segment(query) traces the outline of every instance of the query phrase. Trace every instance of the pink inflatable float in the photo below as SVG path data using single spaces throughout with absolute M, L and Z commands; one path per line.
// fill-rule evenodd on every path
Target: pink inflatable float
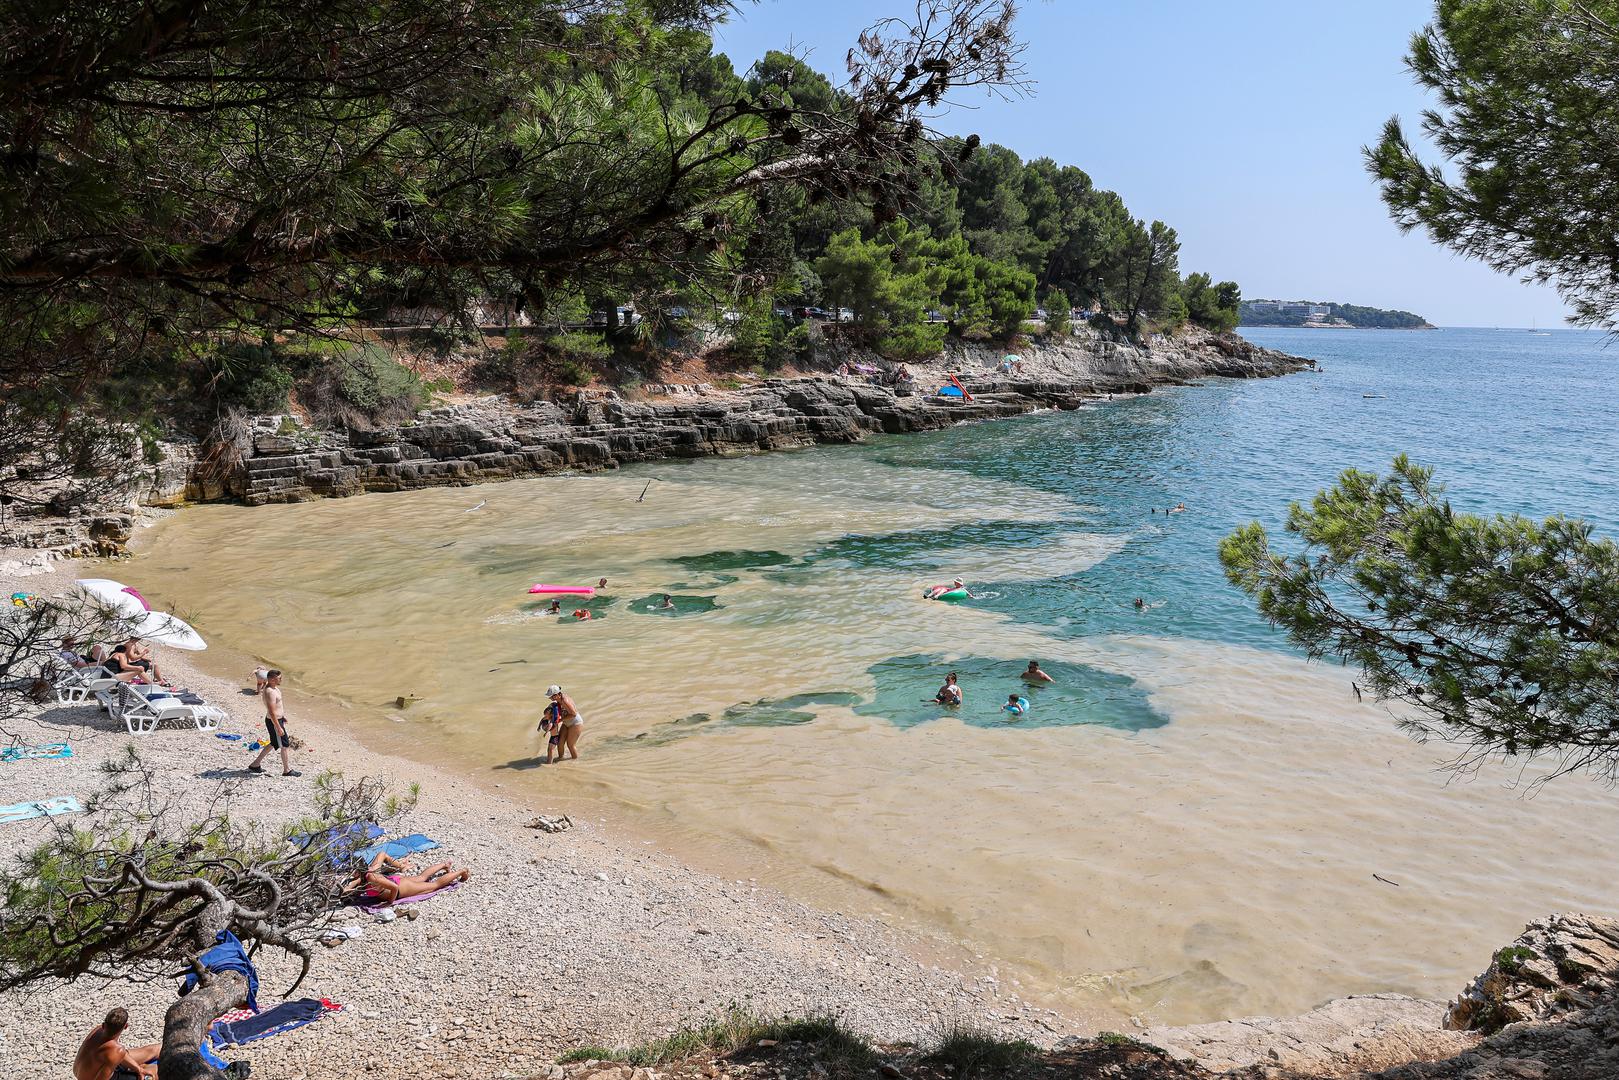
M 596 589 L 592 587 L 580 587 L 549 584 L 535 584 L 527 591 L 531 594 L 566 594 L 588 596 L 594 596 Z

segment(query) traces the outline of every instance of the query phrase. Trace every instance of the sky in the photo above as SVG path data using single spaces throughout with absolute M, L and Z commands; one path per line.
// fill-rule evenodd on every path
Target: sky
M 1285 0 L 1126 0 L 1021 0 L 1018 25 L 1032 92 L 1012 101 L 997 101 L 969 92 L 933 126 L 947 135 L 975 133 L 1030 158 L 1044 156 L 1085 169 L 1098 187 L 1115 189 L 1138 218 L 1161 219 L 1178 230 L 1182 269 L 1239 281 L 1245 297 L 1334 301 L 1414 311 L 1441 326 L 1556 326 L 1568 311 L 1552 289 L 1527 285 L 1438 247 L 1422 233 L 1400 234 L 1362 164 L 1361 147 L 1376 140 L 1387 117 L 1398 113 L 1415 134 L 1421 110 L 1432 104 L 1403 66 L 1409 38 L 1431 18 L 1432 0 L 1367 0 L 1333 5 Z M 915 0 L 757 0 L 719 29 L 715 45 L 741 72 L 770 49 L 791 49 L 840 84 L 847 50 L 862 30 L 881 17 L 910 14 Z

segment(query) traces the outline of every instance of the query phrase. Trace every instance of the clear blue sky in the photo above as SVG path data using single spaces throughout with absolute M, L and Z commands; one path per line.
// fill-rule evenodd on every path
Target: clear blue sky
M 1328 300 L 1413 310 L 1442 325 L 1554 326 L 1567 310 L 1552 290 L 1528 286 L 1436 247 L 1421 232 L 1403 236 L 1390 220 L 1361 162 L 1360 147 L 1376 139 L 1387 116 L 1399 113 L 1413 132 L 1426 99 L 1402 66 L 1408 40 L 1432 15 L 1430 0 L 1361 0 L 1352 4 L 1319 5 L 1288 0 L 1126 0 L 1022 0 L 1019 24 L 1033 95 L 1008 103 L 970 96 L 935 125 L 945 133 L 977 133 L 1029 157 L 1045 156 L 1084 168 L 1099 186 L 1117 190 L 1137 217 L 1167 221 L 1182 238 L 1182 271 L 1201 270 L 1240 282 L 1246 297 Z M 741 71 L 770 49 L 792 48 L 836 83 L 843 81 L 845 52 L 861 30 L 881 16 L 909 14 L 913 0 L 764 0 L 741 3 L 741 13 L 719 30 L 716 45 Z

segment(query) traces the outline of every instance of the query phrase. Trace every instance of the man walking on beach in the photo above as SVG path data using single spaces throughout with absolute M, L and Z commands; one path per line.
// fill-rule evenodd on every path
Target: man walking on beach
M 289 740 L 286 729 L 282 694 L 280 688 L 282 673 L 279 669 L 271 669 L 267 672 L 264 690 L 260 695 L 266 710 L 265 722 L 268 733 L 268 743 L 259 753 L 248 767 L 249 772 L 263 773 L 261 762 L 272 750 L 279 750 L 283 766 L 283 776 L 299 777 L 302 773 L 291 768 Z
M 73 1076 L 79 1080 L 156 1080 L 158 1073 L 156 1063 L 161 1051 L 161 1044 L 150 1044 L 128 1051 L 121 1045 L 121 1038 L 128 1024 L 128 1013 L 121 1007 L 109 1011 L 102 1024 L 91 1030 L 82 1043 L 73 1061 Z

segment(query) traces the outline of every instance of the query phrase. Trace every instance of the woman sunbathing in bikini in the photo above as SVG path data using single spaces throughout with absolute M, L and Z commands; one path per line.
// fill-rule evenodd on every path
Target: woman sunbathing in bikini
M 377 854 L 363 874 L 358 874 L 344 884 L 345 893 L 357 893 L 363 902 L 374 904 L 391 904 L 401 899 L 433 893 L 455 883 L 469 880 L 470 872 L 466 867 L 456 871 L 448 861 L 432 865 L 419 873 L 408 874 L 408 864 L 394 860 L 385 854 Z

